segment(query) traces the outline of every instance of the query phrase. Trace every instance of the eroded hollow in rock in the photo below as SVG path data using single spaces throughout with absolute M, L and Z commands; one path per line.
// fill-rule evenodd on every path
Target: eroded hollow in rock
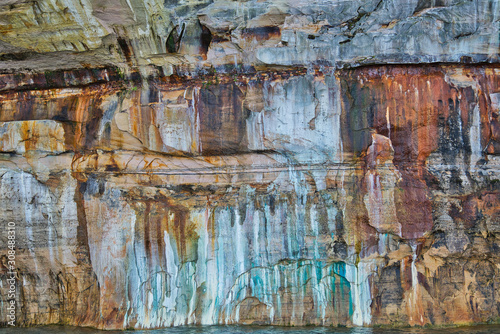
M 167 53 L 177 53 L 179 49 L 180 45 L 180 43 L 184 34 L 185 28 L 185 23 L 184 25 L 183 23 L 182 28 L 180 33 L 178 33 L 179 26 L 174 27 L 168 37 L 166 43 L 166 49 Z
M 207 54 L 209 48 L 212 41 L 212 35 L 209 29 L 205 26 L 201 24 L 200 25 L 202 30 L 200 38 L 201 48 L 200 47 L 200 52 L 205 55 Z

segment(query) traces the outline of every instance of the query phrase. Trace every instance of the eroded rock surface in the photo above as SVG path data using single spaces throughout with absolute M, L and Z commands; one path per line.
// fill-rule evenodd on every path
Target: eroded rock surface
M 499 1 L 230 1 L 47 1 L 8 1 L 1 5 L 0 18 L 0 223 L 16 222 L 17 322 L 24 326 L 59 323 L 102 328 L 154 328 L 190 324 L 361 325 L 426 325 L 498 321 L 500 306 L 500 132 Z M 5 282 L 7 233 L 0 235 L 1 283 Z M 0 307 L 0 323 L 6 324 L 6 310 Z M 6 290 L 0 289 L 0 301 L 7 302 Z

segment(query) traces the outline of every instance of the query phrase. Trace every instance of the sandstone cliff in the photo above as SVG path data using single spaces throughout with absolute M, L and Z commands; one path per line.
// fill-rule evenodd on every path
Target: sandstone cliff
M 26 326 L 58 323 L 105 328 L 154 328 L 187 324 L 366 325 L 424 325 L 498 321 L 500 314 L 500 0 L 294 0 L 290 1 L 124 0 L 8 0 L 0 2 L 0 222 L 3 228 L 0 238 L 0 323 L 6 325 L 7 221 L 16 224 L 17 324 Z

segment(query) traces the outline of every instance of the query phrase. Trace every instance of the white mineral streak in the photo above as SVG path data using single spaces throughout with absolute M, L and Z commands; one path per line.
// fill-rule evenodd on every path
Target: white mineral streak
M 38 273 L 38 263 L 34 245 L 34 235 L 33 231 L 36 226 L 36 221 L 34 221 L 33 217 L 38 211 L 35 207 L 33 201 L 34 197 L 39 193 L 41 193 L 47 197 L 47 191 L 41 187 L 41 184 L 38 184 L 32 175 L 24 173 L 18 174 L 14 173 L 15 177 L 20 177 L 20 184 L 16 187 L 20 194 L 21 199 L 24 206 L 24 214 L 26 225 L 26 239 L 29 252 L 34 262 L 35 269 Z
M 264 141 L 263 143 L 264 137 L 264 122 L 263 117 L 264 113 L 261 111 L 259 112 L 252 112 L 246 120 L 247 137 L 248 143 L 248 149 L 253 150 L 260 151 L 265 150 Z
M 250 221 L 253 227 L 253 236 L 252 243 L 254 263 L 252 264 L 255 266 L 263 266 L 264 258 L 266 250 L 260 248 L 260 242 L 259 238 L 261 222 L 261 211 L 256 211 L 253 215 L 253 220 Z
M 477 162 L 482 159 L 481 136 L 481 120 L 479 103 L 477 102 L 469 118 L 469 132 L 470 154 L 470 163 L 469 168 L 475 170 Z M 476 79 L 465 74 L 462 69 L 450 69 L 445 76 L 445 81 L 459 88 L 472 88 L 476 95 L 480 95 L 480 87 Z M 466 171 L 461 167 L 461 178 L 466 184 L 469 183 L 468 179 L 465 175 Z M 457 117 L 460 124 L 460 130 L 463 131 L 461 117 Z M 494 95 L 491 101 L 494 106 Z
M 418 307 L 417 303 L 418 295 L 418 290 L 419 286 L 418 281 L 418 274 L 416 266 L 417 254 L 417 246 L 415 242 L 412 242 L 410 245 L 412 249 L 411 273 L 412 287 L 410 293 L 410 311 L 411 309 L 410 318 L 411 321 L 423 321 L 422 315 L 418 314 Z M 421 319 L 413 319 L 414 315 Z
M 477 104 L 474 108 L 472 114 L 471 124 L 469 132 L 469 140 L 471 148 L 471 154 L 470 163 L 471 169 L 475 167 L 477 162 L 482 158 L 481 139 L 481 123 L 479 105 Z
M 36 270 L 42 269 L 39 265 L 39 258 L 43 258 L 43 255 L 37 252 L 38 243 L 43 243 L 45 239 L 49 245 L 53 246 L 49 250 L 49 260 L 51 264 L 58 265 L 73 265 L 74 258 L 67 249 L 73 246 L 70 242 L 66 245 L 59 247 L 57 238 L 59 234 L 67 235 L 60 223 L 60 217 L 52 211 L 57 208 L 62 210 L 65 206 L 67 200 L 68 207 L 66 213 L 67 217 L 71 219 L 67 225 L 72 225 L 74 217 L 71 214 L 71 198 L 67 198 L 59 199 L 43 184 L 36 180 L 31 174 L 19 171 L 3 171 L 1 178 L 0 190 L 2 194 L 0 198 L 4 201 L 11 201 L 13 200 L 22 204 L 21 210 L 13 212 L 9 210 L 6 202 L 1 206 L 7 210 L 2 210 L 1 218 L 6 222 L 10 221 L 17 222 L 17 235 L 22 236 L 26 243 L 26 247 L 30 255 L 30 261 Z M 49 227 L 46 231 L 44 228 L 48 222 Z M 75 236 L 69 235 L 70 241 Z M 71 194 L 72 190 L 68 190 L 68 194 Z
M 312 234 L 313 238 L 314 238 L 313 243 L 313 259 L 317 260 L 318 259 L 320 258 L 318 243 L 319 232 L 318 221 L 317 211 L 316 205 L 312 205 L 310 211 L 310 218 Z M 310 249 L 309 246 L 308 249 Z
M 388 138 L 392 137 L 391 136 L 391 128 L 390 124 L 391 126 L 390 119 L 390 110 L 388 106 L 386 109 L 386 119 L 388 134 Z
M 212 325 L 218 323 L 218 311 L 220 306 L 219 304 L 223 297 L 223 296 L 218 295 L 220 279 L 217 269 L 217 259 L 215 256 L 216 249 L 213 249 L 211 241 L 214 236 L 210 236 L 209 225 L 209 217 L 210 213 L 208 209 L 206 209 L 204 217 L 204 224 L 200 226 L 200 231 L 203 238 L 203 242 L 205 245 L 205 252 L 204 257 L 199 254 L 199 260 L 204 259 L 206 263 L 206 284 L 204 292 L 206 301 L 202 309 L 201 325 Z M 200 277 L 200 282 L 204 278 Z
M 371 324 L 371 304 L 372 300 L 370 288 L 369 277 L 374 270 L 375 266 L 373 262 L 360 261 L 357 265 L 346 264 L 346 278 L 351 284 L 351 296 L 353 307 L 353 312 L 352 321 L 354 325 L 359 326 L 367 325 Z
M 271 150 L 284 151 L 294 159 L 299 162 L 317 163 L 325 161 L 341 162 L 342 146 L 340 132 L 340 118 L 341 108 L 338 79 L 333 76 L 326 76 L 324 81 L 315 81 L 310 77 L 303 77 L 293 78 L 283 83 L 273 82 L 264 86 L 264 97 L 265 105 L 262 118 L 255 116 L 248 122 L 253 122 L 252 127 L 258 130 L 263 127 L 263 140 L 253 139 L 254 145 L 263 142 L 264 147 Z M 266 125 L 261 127 L 260 123 Z
M 182 321 L 176 311 L 176 300 L 178 296 L 179 288 L 177 282 L 178 279 L 179 265 L 176 254 L 173 247 L 171 243 L 171 236 L 164 230 L 165 253 L 166 263 L 166 269 L 169 280 L 169 282 L 165 300 L 162 305 L 166 307 L 168 316 L 173 319 L 173 324 L 175 325 L 182 324 Z

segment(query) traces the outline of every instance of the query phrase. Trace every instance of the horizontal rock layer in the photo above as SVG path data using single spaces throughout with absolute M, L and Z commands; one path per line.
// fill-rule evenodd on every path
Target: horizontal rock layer
M 23 325 L 59 323 L 106 328 L 152 328 L 186 324 L 373 325 L 424 325 L 490 321 L 498 319 L 499 302 L 500 172 L 500 126 L 499 122 L 500 68 L 483 65 L 448 65 L 404 66 L 373 66 L 347 70 L 293 69 L 243 74 L 215 74 L 191 78 L 167 77 L 124 83 L 108 69 L 85 84 L 70 85 L 63 81 L 34 90 L 10 80 L 0 97 L 1 178 L 0 221 L 14 221 L 17 227 L 18 321 Z M 5 308 L 1 308 L 0 321 L 6 321 Z M 7 298 L 2 289 L 0 297 L 4 304 Z M 74 72 L 75 83 L 84 81 Z M 4 232 L 1 245 L 7 245 Z
M 158 67 L 166 74 L 179 73 L 195 73 L 213 67 L 221 71 L 278 66 L 308 66 L 312 65 L 353 66 L 367 64 L 458 62 L 469 63 L 498 62 L 500 6 L 498 0 L 364 0 L 346 1 L 336 0 L 250 1 L 200 0 L 196 1 L 114 0 L 105 2 L 93 0 L 46 0 L 42 1 L 10 0 L 0 5 L 0 61 L 0 70 L 9 71 L 26 68 L 44 70 L 97 67 L 114 65 L 122 68 L 124 72 L 135 71 L 145 74 Z

